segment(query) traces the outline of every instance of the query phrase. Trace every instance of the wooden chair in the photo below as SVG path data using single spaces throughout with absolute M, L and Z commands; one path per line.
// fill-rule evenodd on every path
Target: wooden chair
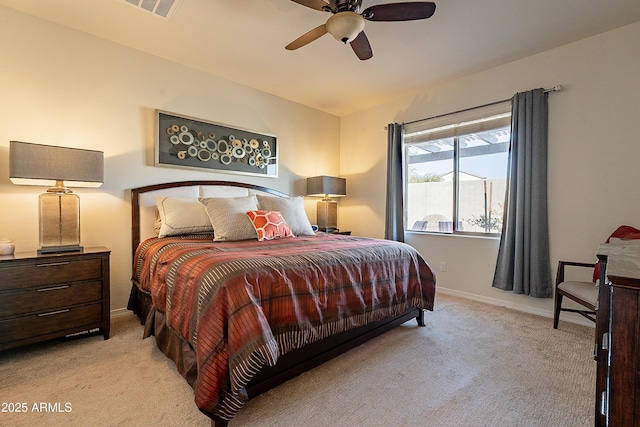
M 598 294 L 598 287 L 593 281 L 575 281 L 565 280 L 565 266 L 589 268 L 593 270 L 596 264 L 592 263 L 586 263 L 566 261 L 559 261 L 556 278 L 554 319 L 553 328 L 557 330 L 560 311 L 575 312 L 595 322 L 597 314 L 596 305 Z M 585 309 L 580 309 L 562 308 L 562 301 L 564 296 L 587 308 Z

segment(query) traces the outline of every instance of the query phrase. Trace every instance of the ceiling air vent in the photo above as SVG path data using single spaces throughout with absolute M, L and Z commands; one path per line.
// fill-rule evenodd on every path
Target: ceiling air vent
M 125 2 L 142 9 L 152 13 L 155 15 L 168 20 L 170 19 L 177 8 L 181 0 L 124 0 Z

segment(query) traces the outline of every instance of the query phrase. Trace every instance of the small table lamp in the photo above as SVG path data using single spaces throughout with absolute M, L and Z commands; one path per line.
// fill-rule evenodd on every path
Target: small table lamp
M 346 179 L 337 177 L 325 176 L 318 176 L 316 177 L 307 178 L 307 196 L 320 196 L 324 198 L 317 203 L 317 222 L 319 230 L 327 232 L 332 231 L 337 229 L 337 202 L 329 197 L 335 197 L 346 196 Z
M 9 177 L 14 184 L 25 185 L 53 186 L 39 196 L 39 238 L 40 248 L 37 253 L 50 253 L 74 251 L 81 251 L 80 236 L 79 197 L 66 187 L 65 182 L 74 187 L 99 187 L 103 184 L 104 168 L 103 152 L 97 151 L 44 145 L 14 141 L 10 141 L 10 170 Z

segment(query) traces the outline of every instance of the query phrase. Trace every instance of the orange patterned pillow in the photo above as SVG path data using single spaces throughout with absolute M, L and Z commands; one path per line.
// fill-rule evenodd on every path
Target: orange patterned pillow
M 256 210 L 246 212 L 250 219 L 257 233 L 259 241 L 290 237 L 295 237 L 290 228 L 285 221 L 280 211 L 270 211 Z

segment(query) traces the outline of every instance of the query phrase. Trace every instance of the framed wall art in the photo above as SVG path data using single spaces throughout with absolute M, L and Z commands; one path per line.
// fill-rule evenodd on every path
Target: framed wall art
M 278 177 L 277 136 L 232 127 L 225 125 L 175 114 L 168 112 L 156 110 L 157 118 L 156 158 L 154 163 L 159 166 L 205 169 L 218 172 L 246 174 L 268 177 Z

